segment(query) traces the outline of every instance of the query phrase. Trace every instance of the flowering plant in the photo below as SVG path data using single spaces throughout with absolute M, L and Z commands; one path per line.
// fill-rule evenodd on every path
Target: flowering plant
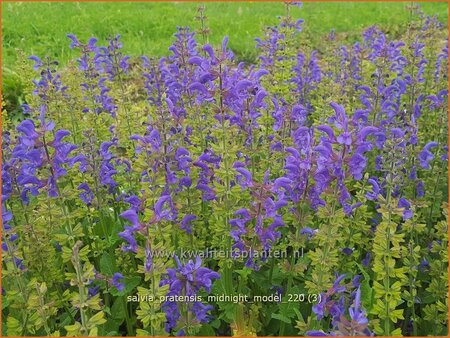
M 3 111 L 2 156 L 2 273 L 3 327 L 5 335 L 103 336 L 136 335 L 276 335 L 347 336 L 448 334 L 447 165 L 448 33 L 437 20 L 419 13 L 400 41 L 393 40 L 376 27 L 369 27 L 352 46 L 332 32 L 320 52 L 303 43 L 302 21 L 291 18 L 288 4 L 278 26 L 267 28 L 256 44 L 260 59 L 254 64 L 239 63 L 224 37 L 222 45 L 199 44 L 195 32 L 184 26 L 177 29 L 169 56 L 159 59 L 127 56 L 118 35 L 107 40 L 104 47 L 95 37 L 83 42 L 71 33 L 66 36 L 78 58 L 63 68 L 50 59 L 33 56 L 22 80 L 33 83 L 19 123 Z M 203 8 L 199 15 L 204 43 L 208 35 Z M 34 79 L 27 77 L 33 67 Z

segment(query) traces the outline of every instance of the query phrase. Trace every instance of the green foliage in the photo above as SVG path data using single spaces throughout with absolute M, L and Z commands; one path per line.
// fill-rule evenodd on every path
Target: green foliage
M 314 330 L 341 335 L 373 332 L 377 335 L 447 335 L 448 317 L 448 173 L 446 155 L 448 116 L 445 94 L 439 106 L 431 97 L 447 87 L 446 62 L 435 72 L 447 33 L 434 20 L 424 31 L 425 17 L 415 18 L 415 7 L 399 15 L 386 10 L 377 18 L 382 4 L 304 4 L 307 23 L 301 27 L 296 23 L 297 7 L 247 3 L 208 5 L 208 22 L 201 9 L 197 39 L 211 42 L 218 57 L 207 74 L 215 79 L 205 81 L 206 100 L 192 91 L 193 79 L 203 76 L 204 69 L 195 65 L 196 60 L 171 61 L 150 59 L 148 67 L 133 57 L 127 71 L 116 69 L 113 77 L 102 73 L 103 89 L 97 77 L 85 75 L 95 67 L 90 58 L 87 69 L 80 70 L 72 50 L 49 48 L 73 29 L 73 20 L 83 19 L 89 24 L 76 26 L 81 41 L 93 34 L 106 38 L 119 10 L 130 27 L 112 26 L 124 32 L 124 45 L 133 55 L 144 51 L 154 56 L 162 55 L 174 19 L 179 26 L 194 15 L 193 4 L 34 4 L 3 4 L 5 31 L 4 99 L 2 113 L 4 144 L 5 173 L 13 173 L 11 197 L 4 202 L 3 216 L 13 215 L 3 236 L 2 303 L 3 334 L 10 336 L 165 336 L 182 329 L 185 335 L 276 336 L 306 334 Z M 33 112 L 29 118 L 38 124 L 42 106 L 46 117 L 57 125 L 33 146 L 45 148 L 46 156 L 33 174 L 43 184 L 38 194 L 28 193 L 29 203 L 23 201 L 17 175 L 20 168 L 11 159 L 14 144 L 22 135 L 16 128 L 24 116 L 18 105 L 26 103 Z M 355 46 L 342 46 L 357 39 L 352 29 L 370 21 L 390 28 L 389 40 L 399 37 L 406 45 L 398 47 L 406 61 L 402 72 L 413 75 L 395 103 L 383 101 L 390 83 L 408 82 L 395 71 L 391 55 L 384 50 L 375 59 Z M 226 251 L 226 257 L 204 257 L 201 265 L 221 274 L 212 285 L 197 287 L 209 317 L 198 321 L 188 302 L 177 302 L 177 326 L 168 333 L 166 327 L 171 312 L 165 300 L 175 286 L 167 284 L 168 278 L 176 279 L 184 294 L 195 285 L 198 271 L 187 280 L 186 263 L 206 250 Z M 19 20 L 15 31 L 10 23 L 27 14 L 39 42 L 24 49 L 40 54 L 44 49 L 62 58 L 62 65 L 52 65 L 66 88 L 63 92 L 54 84 L 35 94 L 32 79 L 40 78 L 22 52 L 11 54 L 21 34 L 30 34 L 29 27 Z M 77 146 L 73 154 L 85 156 L 87 169 L 81 163 L 63 164 L 64 174 L 56 179 L 56 196 L 50 196 L 48 178 L 54 178 L 55 130 L 65 128 L 71 133 L 66 139 Z M 255 58 L 255 52 L 247 38 L 262 28 L 248 18 L 264 10 L 260 23 L 274 22 L 273 12 L 285 11 L 280 20 L 274 45 L 260 45 L 262 58 L 254 67 L 243 63 L 237 72 L 235 61 Z M 337 137 L 343 135 L 329 102 L 335 102 L 345 107 L 352 147 L 342 141 L 329 142 L 329 159 L 319 159 L 326 135 L 317 126 L 330 126 Z M 254 97 L 262 87 L 268 93 L 259 106 L 249 100 L 238 106 L 234 98 L 244 95 L 232 86 L 264 65 L 268 73 L 253 83 Z M 361 177 L 353 174 L 352 157 L 363 142 L 358 123 L 373 127 L 384 135 L 366 134 L 370 147 Z M 228 256 L 239 252 L 238 239 L 247 250 L 282 252 L 286 256 L 250 259 Z M 105 145 L 109 145 L 115 187 L 104 183 Z M 238 59 L 225 58 L 217 34 L 230 33 L 231 46 Z M 238 228 L 231 221 L 243 207 L 250 215 L 241 234 L 232 233 Z M 205 173 L 215 198 L 206 200 L 197 185 Z M 180 147 L 189 152 L 189 173 L 177 168 Z M 324 14 L 335 17 L 336 39 L 327 38 L 331 25 L 326 16 L 317 21 L 307 20 Z M 249 296 L 247 301 L 207 301 L 209 296 Z M 366 110 L 361 85 L 367 85 L 370 114 L 361 119 L 354 116 Z M 430 140 L 439 143 L 432 150 L 432 158 L 424 160 L 421 151 Z M 245 188 L 236 168 L 247 167 L 251 177 Z M 317 173 L 329 164 L 332 178 L 326 185 Z M 99 100 L 106 93 L 113 100 L 116 115 L 107 113 L 107 102 Z M 300 162 L 288 165 L 289 147 L 299 151 Z M 178 76 L 182 70 L 185 83 L 162 82 L 162 77 Z M 195 215 L 190 231 L 182 228 L 182 216 Z M 281 295 L 281 301 L 258 302 L 252 297 Z M 207 153 L 219 160 L 204 161 L 208 170 L 194 163 Z M 83 183 L 91 187 L 91 198 L 87 203 L 81 196 Z M 131 225 L 136 247 L 132 247 L 123 233 Z M 298 123 L 294 111 L 301 106 L 306 111 L 304 121 Z M 369 322 L 348 321 L 352 309 Z M 43 9 L 53 11 L 44 28 L 40 18 Z M 442 11 L 442 4 L 424 4 L 424 11 Z M 320 67 L 322 79 L 310 79 L 312 66 Z M 309 140 L 296 138 L 301 127 L 311 132 Z M 171 196 L 170 204 L 157 209 L 162 196 Z M 265 28 L 262 35 L 270 41 L 275 28 Z M 424 46 L 419 54 L 413 49 L 417 37 Z M 276 181 L 288 177 L 292 191 Z M 180 180 L 188 175 L 193 183 L 181 187 Z M 142 29 L 141 14 L 153 23 Z M 278 215 L 284 226 L 273 226 L 274 214 Z M 59 25 L 65 13 L 79 13 Z M 232 14 L 237 27 L 223 24 Z M 172 18 L 160 12 L 179 8 Z M 396 115 L 388 120 L 389 109 L 397 105 Z M 169 100 L 169 90 L 176 92 L 177 103 Z M 139 207 L 126 200 L 138 195 Z M 102 12 L 105 20 L 99 26 L 96 13 Z M 162 217 L 167 208 L 174 212 L 174 217 Z M 371 13 L 364 18 L 357 10 L 363 8 Z M 338 319 L 332 315 L 337 306 L 342 311 Z M 378 192 L 370 182 L 372 178 L 380 184 Z M 307 175 L 292 178 L 293 170 Z M 314 195 L 320 184 L 325 186 L 318 196 Z M 185 110 L 177 117 L 174 106 Z M 262 235 L 274 235 L 264 244 Z M 242 112 L 240 124 L 232 119 Z M 197 253 L 183 258 L 185 250 Z M 256 121 L 248 118 L 253 108 Z M 393 10 L 405 6 L 392 3 Z M 419 182 L 426 188 L 421 196 Z M 207 51 L 197 48 L 202 58 Z M 134 211 L 128 219 L 123 212 Z M 223 17 L 211 14 L 221 10 Z M 159 137 L 149 135 L 157 129 Z M 130 15 L 129 8 L 140 10 Z

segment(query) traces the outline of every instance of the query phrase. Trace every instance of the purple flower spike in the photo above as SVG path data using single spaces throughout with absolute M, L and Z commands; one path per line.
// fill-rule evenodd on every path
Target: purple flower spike
M 31 56 L 27 59 L 29 59 L 35 62 L 34 67 L 33 65 L 33 69 L 37 71 L 38 70 L 42 67 L 43 67 L 43 63 L 42 63 L 41 59 L 36 56 Z
M 301 229 L 300 232 L 301 235 L 307 235 L 307 239 L 310 240 L 318 231 L 318 229 L 312 229 L 308 227 Z
M 89 206 L 91 203 L 94 197 L 94 196 L 90 188 L 87 183 L 82 183 L 76 188 L 79 190 L 84 191 L 80 193 L 80 198 L 85 204 Z
M 137 212 L 136 214 L 136 210 L 132 209 L 130 209 L 120 214 L 120 218 L 121 217 L 129 221 L 134 227 L 138 228 L 140 227 Z
M 358 287 L 353 305 L 349 310 L 349 312 L 351 319 L 361 325 L 364 325 L 368 323 L 368 320 L 364 312 L 361 308 L 361 291 Z
M 369 180 L 368 178 L 368 183 L 372 185 L 372 192 L 369 192 L 365 195 L 368 200 L 377 200 L 380 192 L 380 188 L 377 182 L 374 178 L 370 178 Z
M 430 169 L 430 167 L 429 162 L 433 160 L 434 159 L 434 155 L 430 152 L 430 149 L 438 146 L 438 143 L 436 142 L 430 142 L 425 145 L 424 149 L 420 152 L 419 157 L 420 164 L 422 168 L 426 169 Z
M 398 203 L 398 207 L 400 208 L 404 208 L 403 215 L 403 219 L 405 220 L 409 219 L 413 217 L 413 212 L 410 210 L 411 206 L 410 202 L 404 198 L 400 198 Z
M 22 133 L 21 139 L 24 145 L 29 146 L 34 146 L 34 142 L 38 137 L 39 136 L 35 130 L 34 122 L 31 120 L 24 120 L 24 121 L 20 123 L 17 127 L 17 131 Z
M 318 336 L 329 336 L 331 335 L 324 333 L 326 332 L 314 330 L 312 331 L 308 331 L 306 332 L 306 336 L 313 336 L 311 337 Z
M 176 255 L 174 258 L 177 264 L 176 268 L 167 269 L 167 273 L 160 282 L 160 286 L 169 285 L 169 290 L 166 296 L 178 296 L 182 295 L 195 298 L 198 292 L 203 290 L 210 294 L 212 286 L 212 280 L 221 278 L 218 273 L 202 266 L 202 261 L 200 257 L 196 257 L 195 262 L 191 260 L 184 266 Z M 212 306 L 203 304 L 202 302 L 196 301 L 184 303 L 168 300 L 162 304 L 162 308 L 166 314 L 166 331 L 169 333 L 176 328 L 180 317 L 180 306 L 187 303 L 187 311 L 193 313 L 195 319 L 201 323 L 207 323 L 209 320 L 208 312 L 212 310 Z M 182 334 L 179 330 L 176 334 Z
M 252 180 L 252 176 L 251 172 L 246 169 L 241 167 L 242 168 L 238 168 L 234 169 L 241 175 L 237 175 L 237 179 L 240 186 L 244 189 L 253 186 Z
M 186 231 L 187 234 L 192 234 L 192 221 L 196 220 L 198 218 L 194 215 L 188 215 L 184 216 L 181 222 L 181 226 L 180 228 Z
M 76 37 L 75 35 L 71 34 L 67 34 L 67 37 L 72 41 L 69 47 L 71 49 L 76 48 L 74 47 L 79 47 L 81 45 L 79 41 Z
M 138 247 L 137 242 L 135 238 L 135 233 L 141 229 L 141 225 L 138 218 L 137 211 L 133 208 L 132 208 L 120 214 L 121 217 L 129 221 L 133 226 L 124 226 L 125 230 L 118 234 L 121 238 L 128 242 L 128 245 L 123 245 L 122 250 L 126 252 L 131 251 L 137 253 Z
M 113 275 L 111 283 L 112 283 L 112 285 L 116 287 L 119 292 L 123 291 L 125 286 L 122 282 L 122 281 L 124 278 L 122 274 L 117 272 Z

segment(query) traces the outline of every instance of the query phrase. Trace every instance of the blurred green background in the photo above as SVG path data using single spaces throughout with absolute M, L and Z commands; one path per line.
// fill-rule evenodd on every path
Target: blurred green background
M 176 26 L 189 26 L 195 29 L 199 27 L 199 23 L 194 20 L 200 2 L 172 2 L 168 3 L 142 2 L 98 2 L 94 3 L 66 2 L 42 2 L 38 3 L 22 2 L 2 2 L 3 53 L 3 66 L 10 68 L 16 56 L 15 48 L 20 48 L 30 55 L 35 54 L 39 56 L 49 55 L 63 62 L 72 56 L 66 34 L 71 32 L 83 40 L 95 35 L 101 42 L 107 37 L 120 32 L 126 53 L 133 55 L 142 55 L 161 56 L 167 54 Z M 351 42 L 359 36 L 363 28 L 376 24 L 383 28 L 387 33 L 396 34 L 403 32 L 410 18 L 410 12 L 405 8 L 413 2 L 394 3 L 390 2 L 304 2 L 302 8 L 292 7 L 291 13 L 294 18 L 301 18 L 305 20 L 304 27 L 313 44 L 319 41 L 333 28 Z M 230 46 L 239 58 L 250 61 L 256 56 L 254 38 L 262 35 L 261 30 L 264 26 L 277 24 L 277 16 L 285 14 L 285 7 L 283 2 L 212 2 L 204 3 L 209 26 L 211 30 L 210 42 L 219 43 L 225 34 L 230 37 Z M 448 3 L 427 3 L 420 4 L 423 11 L 429 15 L 437 14 L 442 23 L 447 24 L 448 16 Z
M 21 104 L 25 102 L 26 87 L 30 79 L 23 79 L 18 75 L 16 61 L 19 49 L 27 55 L 48 56 L 64 65 L 67 61 L 77 56 L 78 52 L 69 49 L 70 40 L 65 36 L 69 33 L 75 34 L 82 42 L 93 36 L 97 37 L 101 46 L 107 37 L 120 34 L 124 47 L 124 53 L 134 56 L 144 55 L 158 57 L 169 54 L 168 48 L 174 40 L 173 36 L 177 26 L 189 26 L 194 30 L 200 29 L 200 23 L 193 18 L 198 15 L 197 8 L 202 5 L 206 6 L 207 26 L 210 30 L 209 43 L 219 44 L 225 35 L 229 35 L 229 45 L 234 52 L 237 60 L 252 62 L 256 60 L 257 54 L 255 38 L 263 36 L 263 27 L 276 25 L 279 21 L 278 17 L 286 14 L 286 5 L 282 2 L 88 2 L 2 2 L 2 95 L 7 111 L 17 116 L 21 115 Z M 335 30 L 337 37 L 344 42 L 352 43 L 361 37 L 362 30 L 372 25 L 378 25 L 391 38 L 396 39 L 407 29 L 408 23 L 418 18 L 410 9 L 415 2 L 304 2 L 302 7 L 290 6 L 290 13 L 293 19 L 304 18 L 302 37 L 305 43 L 320 51 L 331 29 Z M 448 4 L 444 2 L 426 2 L 420 4 L 421 10 L 427 15 L 437 15 L 439 20 L 446 25 L 448 20 Z M 198 43 L 204 43 L 203 38 L 198 36 Z

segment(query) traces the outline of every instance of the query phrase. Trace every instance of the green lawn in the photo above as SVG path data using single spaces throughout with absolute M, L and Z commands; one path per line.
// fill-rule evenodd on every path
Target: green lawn
M 193 20 L 199 3 L 186 2 L 180 3 L 129 2 L 113 3 L 58 3 L 2 2 L 3 53 L 3 66 L 7 73 L 12 70 L 17 48 L 24 50 L 28 55 L 35 54 L 41 56 L 49 55 L 63 62 L 72 56 L 66 34 L 73 33 L 83 40 L 94 35 L 101 40 L 111 35 L 121 34 L 126 52 L 132 55 L 145 55 L 160 56 L 167 54 L 167 49 L 171 42 L 176 26 L 190 26 L 196 29 L 199 24 Z M 357 3 L 345 2 L 337 3 L 315 2 L 306 2 L 301 9 L 294 7 L 291 15 L 296 18 L 304 18 L 306 34 L 314 43 L 318 41 L 333 28 L 340 34 L 351 41 L 355 39 L 364 27 L 377 24 L 385 29 L 388 33 L 395 34 L 402 31 L 410 18 L 410 12 L 404 8 L 411 2 L 395 3 Z M 240 59 L 251 59 L 255 57 L 254 38 L 261 35 L 261 28 L 267 25 L 274 25 L 277 21 L 277 16 L 284 14 L 284 4 L 279 2 L 264 3 L 248 2 L 218 3 L 205 3 L 211 34 L 210 38 L 212 43 L 218 43 L 224 35 L 230 36 L 230 45 Z M 421 3 L 422 10 L 429 15 L 437 14 L 440 20 L 446 25 L 448 18 L 447 3 Z

